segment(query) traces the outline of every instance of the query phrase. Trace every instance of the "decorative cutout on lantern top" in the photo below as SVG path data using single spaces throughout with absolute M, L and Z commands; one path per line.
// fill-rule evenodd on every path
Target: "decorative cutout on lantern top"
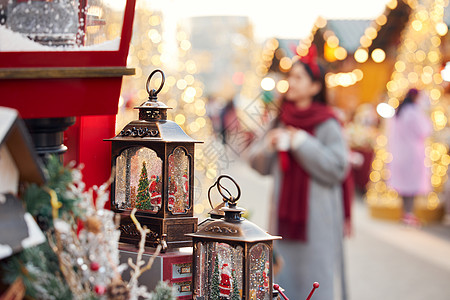
M 190 185 L 189 178 L 189 157 L 183 147 L 178 147 L 168 156 L 169 166 L 168 198 L 168 210 L 174 214 L 184 214 L 190 209 L 189 196 Z
M 269 291 L 270 277 L 269 247 L 265 244 L 259 242 L 250 249 L 250 290 L 250 299 L 255 299 L 268 300 L 272 299 Z
M 133 147 L 125 149 L 116 159 L 115 204 L 117 209 L 124 209 L 131 210 L 135 208 L 139 210 L 152 213 L 156 213 L 161 209 L 162 203 L 162 161 L 157 155 L 155 151 L 145 147 Z
M 197 243 L 196 246 L 199 250 L 195 268 L 197 277 L 196 284 L 194 288 L 197 296 L 203 299 L 242 299 L 243 269 L 243 246 L 238 246 L 234 247 L 226 243 L 215 242 L 205 243 Z

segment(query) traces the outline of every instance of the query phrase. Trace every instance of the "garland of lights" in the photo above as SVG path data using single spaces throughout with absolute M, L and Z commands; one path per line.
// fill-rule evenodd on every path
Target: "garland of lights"
M 206 107 L 207 99 L 203 94 L 204 88 L 203 83 L 196 79 L 195 75 L 198 71 L 198 67 L 195 61 L 188 56 L 192 46 L 187 33 L 178 27 L 175 32 L 176 44 L 176 54 L 171 54 L 163 33 L 164 17 L 163 12 L 154 10 L 150 3 L 143 1 L 138 1 L 137 5 L 134 30 L 129 52 L 128 65 L 135 68 L 136 72 L 135 76 L 128 76 L 123 80 L 122 95 L 119 105 L 121 106 L 120 112 L 117 116 L 116 128 L 121 128 L 131 120 L 136 119 L 136 110 L 132 109 L 147 100 L 148 94 L 145 88 L 147 75 L 157 68 L 163 69 L 166 75 L 165 83 L 159 94 L 162 100 L 171 108 L 168 112 L 168 119 L 174 120 L 187 133 L 194 138 L 200 140 L 206 140 L 206 136 L 212 136 L 212 130 L 211 123 L 206 115 Z M 206 182 L 217 176 L 217 162 L 211 161 L 206 164 L 198 162 L 204 162 L 204 144 L 197 146 L 195 157 L 197 174 L 194 185 L 197 197 L 201 194 L 197 176 L 202 176 L 201 182 Z M 209 205 L 206 198 L 202 197 L 204 203 L 197 203 L 194 207 L 196 214 L 202 214 Z M 155 79 L 155 86 L 159 85 L 158 79 Z
M 402 42 L 399 49 L 394 71 L 390 80 L 386 85 L 388 97 L 388 104 L 396 109 L 408 89 L 414 87 L 420 90 L 424 90 L 429 94 L 431 101 L 431 117 L 435 132 L 442 130 L 447 124 L 444 107 L 440 101 L 443 91 L 441 86 L 442 80 L 440 73 L 440 66 L 441 54 L 439 48 L 441 41 L 440 36 L 447 34 L 447 27 L 443 22 L 444 7 L 449 3 L 445 0 L 432 0 L 420 1 L 405 1 L 412 9 L 409 21 L 402 37 Z M 369 205 L 393 208 L 400 206 L 398 193 L 385 184 L 391 175 L 384 165 L 392 161 L 392 156 L 386 149 L 388 138 L 384 135 L 379 135 L 376 140 L 375 153 L 366 196 Z M 446 178 L 447 169 L 450 162 L 447 145 L 429 139 L 426 149 L 426 166 L 431 168 L 431 183 L 434 190 L 426 196 L 426 209 L 435 210 L 439 205 L 439 196 Z M 388 4 L 395 8 L 397 2 L 393 0 Z

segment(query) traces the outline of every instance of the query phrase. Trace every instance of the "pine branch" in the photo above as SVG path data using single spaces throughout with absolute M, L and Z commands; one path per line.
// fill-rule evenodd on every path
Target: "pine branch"
M 174 287 L 171 286 L 167 283 L 163 281 L 160 281 L 155 288 L 155 290 L 152 294 L 152 300 L 175 300 L 176 298 Z

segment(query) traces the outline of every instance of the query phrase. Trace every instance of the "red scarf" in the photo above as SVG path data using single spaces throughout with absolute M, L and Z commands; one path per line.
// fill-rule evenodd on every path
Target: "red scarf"
M 283 239 L 307 241 L 307 236 L 309 181 L 309 175 L 297 162 L 290 152 L 280 152 L 280 162 L 282 166 L 283 176 L 278 211 L 278 230 Z M 296 128 L 304 130 L 314 136 L 316 126 L 331 118 L 337 119 L 331 108 L 325 105 L 314 102 L 308 109 L 302 110 L 297 108 L 293 102 L 285 101 L 282 106 L 280 118 L 282 123 L 286 126 L 292 126 Z

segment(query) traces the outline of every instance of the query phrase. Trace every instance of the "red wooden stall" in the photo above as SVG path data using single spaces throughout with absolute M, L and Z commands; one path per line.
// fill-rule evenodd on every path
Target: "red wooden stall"
M 110 143 L 106 143 L 102 140 L 115 135 L 115 117 L 117 113 L 123 75 L 134 75 L 134 69 L 125 67 L 132 33 L 132 29 L 135 7 L 135 0 L 126 0 L 119 49 L 112 51 L 93 51 L 89 50 L 77 51 L 32 51 L 0 52 L 0 106 L 12 107 L 18 110 L 23 119 L 76 117 L 76 122 L 64 133 L 64 142 L 69 147 L 64 156 L 65 163 L 72 160 L 85 165 L 83 174 L 87 187 L 102 184 L 110 175 L 111 158 Z M 85 5 L 86 1 L 82 0 L 80 5 Z

